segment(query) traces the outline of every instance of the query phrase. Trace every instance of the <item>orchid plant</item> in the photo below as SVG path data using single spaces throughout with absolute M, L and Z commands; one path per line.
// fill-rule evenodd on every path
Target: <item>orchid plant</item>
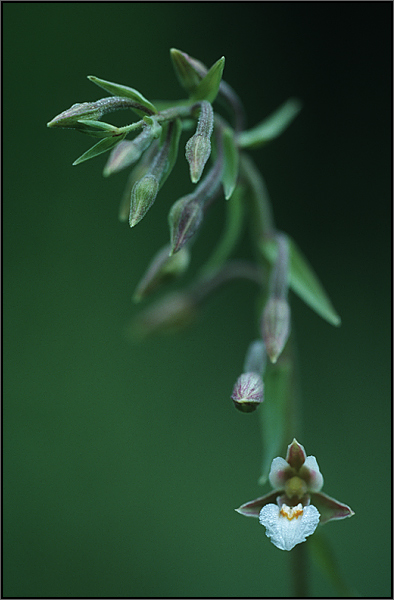
M 256 320 L 258 334 L 248 347 L 242 371 L 238 376 L 231 396 L 235 407 L 246 414 L 259 408 L 263 445 L 262 473 L 258 483 L 265 484 L 268 479 L 274 490 L 235 509 L 241 514 L 258 518 L 272 542 L 279 550 L 294 551 L 323 523 L 352 516 L 353 512 L 348 506 L 322 493 L 323 480 L 315 456 L 306 456 L 303 446 L 294 439 L 297 422 L 293 381 L 294 367 L 289 291 L 295 292 L 315 311 L 330 324 L 339 326 L 340 319 L 318 278 L 293 239 L 275 227 L 270 201 L 263 178 L 253 161 L 245 151 L 263 146 L 275 139 L 289 126 L 300 111 L 301 103 L 290 98 L 272 114 L 250 129 L 245 129 L 245 114 L 242 102 L 236 93 L 222 78 L 225 59 L 221 57 L 209 70 L 203 63 L 174 48 L 170 53 L 177 78 L 189 97 L 183 100 L 151 102 L 134 88 L 89 76 L 89 80 L 111 95 L 100 100 L 75 104 L 51 120 L 47 127 L 73 129 L 96 139 L 96 143 L 75 161 L 74 166 L 109 151 L 103 173 L 106 177 L 132 166 L 119 211 L 119 219 L 133 228 L 147 215 L 176 163 L 182 136 L 187 135 L 184 154 L 189 167 L 192 190 L 173 203 L 168 212 L 169 242 L 157 251 L 135 291 L 134 300 L 139 302 L 155 293 L 167 283 L 180 278 L 188 269 L 193 244 L 203 229 L 204 216 L 213 202 L 224 196 L 227 216 L 222 233 L 210 257 L 200 269 L 194 282 L 183 289 L 169 293 L 139 314 L 133 324 L 133 334 L 140 337 L 183 327 L 191 322 L 202 304 L 219 286 L 235 278 L 247 278 L 257 285 L 260 310 Z M 240 260 L 233 256 L 246 224 L 255 250 L 255 261 Z M 132 111 L 139 119 L 118 128 L 102 120 L 104 115 L 120 109 Z M 226 117 L 216 111 L 216 104 L 225 110 Z M 291 439 L 285 460 L 280 457 Z M 301 569 L 301 579 L 306 577 L 306 571 Z M 339 581 L 336 573 L 332 581 Z

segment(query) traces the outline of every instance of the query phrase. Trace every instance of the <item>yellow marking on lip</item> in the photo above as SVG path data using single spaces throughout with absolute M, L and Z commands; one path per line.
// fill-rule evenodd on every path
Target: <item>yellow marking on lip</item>
M 290 508 L 286 506 L 281 508 L 280 513 L 283 517 L 286 517 L 290 522 L 293 518 L 297 518 L 303 514 L 303 509 L 291 508 Z

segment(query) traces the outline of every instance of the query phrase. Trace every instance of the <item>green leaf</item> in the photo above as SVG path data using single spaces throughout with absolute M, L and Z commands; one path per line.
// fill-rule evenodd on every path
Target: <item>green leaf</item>
M 169 142 L 169 147 L 164 166 L 162 171 L 160 174 L 160 184 L 159 189 L 161 188 L 171 172 L 175 164 L 177 158 L 179 145 L 180 136 L 182 131 L 182 124 L 180 119 L 177 119 L 173 122 L 163 126 L 162 140 L 166 138 L 169 125 L 172 129 L 171 134 Z
M 299 100 L 294 99 L 290 99 L 258 125 L 252 129 L 242 132 L 237 137 L 237 141 L 240 148 L 256 148 L 277 137 L 285 130 L 299 113 L 302 106 Z
M 287 235 L 289 246 L 289 253 L 290 257 L 289 270 L 289 283 L 294 292 L 319 315 L 333 325 L 339 326 L 341 321 L 328 296 L 314 271 L 293 240 Z M 260 247 L 266 259 L 273 265 L 275 261 L 277 252 L 277 244 L 275 240 L 271 238 L 266 238 L 262 242 Z
M 225 60 L 224 56 L 212 66 L 193 92 L 192 97 L 194 101 L 206 100 L 213 103 L 218 93 L 222 77 Z
M 191 63 L 190 58 L 188 55 L 174 48 L 173 47 L 170 51 L 171 58 L 176 75 L 182 87 L 189 93 L 193 93 L 198 86 L 201 80 L 201 77 Z
M 100 79 L 94 76 L 88 76 L 88 79 L 100 87 L 114 95 L 125 97 L 129 98 L 136 102 L 137 106 L 132 108 L 139 116 L 155 114 L 158 112 L 154 105 L 150 102 L 138 91 L 130 87 Z
M 101 137 L 101 138 L 113 136 L 118 132 L 118 128 L 112 125 L 105 122 L 87 119 L 79 119 L 77 123 L 81 125 L 81 127 L 78 127 L 78 131 L 89 135 L 95 137 Z
M 223 130 L 223 135 L 224 165 L 222 173 L 222 180 L 226 201 L 230 198 L 235 188 L 238 176 L 239 158 L 238 150 L 235 143 L 233 131 L 226 126 Z
M 107 137 L 102 139 L 83 154 L 77 159 L 72 163 L 75 165 L 95 157 L 109 150 L 121 141 L 122 141 L 127 134 L 121 134 L 123 135 L 112 137 Z
M 357 590 L 350 587 L 345 580 L 340 570 L 340 566 L 328 539 L 319 527 L 318 529 L 308 541 L 308 545 L 312 558 L 320 569 L 326 576 L 333 586 L 337 593 L 338 597 L 349 598 L 349 597 L 360 598 L 360 594 Z
M 275 457 L 282 456 L 287 443 L 288 434 L 289 412 L 289 407 L 292 403 L 293 385 L 292 387 L 293 371 L 293 365 L 289 358 L 282 355 L 276 364 L 267 364 L 264 376 L 264 401 L 259 410 L 261 423 L 263 452 L 262 473 L 258 483 L 263 484 L 267 481 L 272 461 Z

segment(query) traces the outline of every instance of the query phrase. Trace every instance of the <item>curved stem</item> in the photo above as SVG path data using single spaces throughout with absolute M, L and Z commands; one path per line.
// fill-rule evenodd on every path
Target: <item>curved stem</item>
M 201 277 L 205 277 L 219 269 L 223 265 L 230 255 L 239 239 L 242 230 L 243 220 L 243 189 L 237 188 L 234 192 L 230 200 L 226 203 L 227 215 L 225 229 L 219 241 L 208 260 L 200 271 Z

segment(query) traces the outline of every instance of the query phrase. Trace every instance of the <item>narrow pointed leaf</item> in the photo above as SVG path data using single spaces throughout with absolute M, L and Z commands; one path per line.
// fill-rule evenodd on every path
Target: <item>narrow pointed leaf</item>
M 301 110 L 302 105 L 297 99 L 289 99 L 273 113 L 258 125 L 251 129 L 240 133 L 237 138 L 238 145 L 242 148 L 257 148 L 269 141 L 279 136 L 292 122 Z
M 272 461 L 275 457 L 282 455 L 288 436 L 289 412 L 289 407 L 292 403 L 293 385 L 293 365 L 289 358 L 281 357 L 276 364 L 268 364 L 264 376 L 265 398 L 264 403 L 260 409 L 260 415 L 262 431 L 263 458 L 262 465 L 262 473 L 258 483 L 264 484 L 268 479 Z
M 224 190 L 224 194 L 227 201 L 230 198 L 235 188 L 238 176 L 239 160 L 239 154 L 234 139 L 233 131 L 229 128 L 223 128 L 223 136 L 224 166 L 222 174 L 222 182 Z
M 122 140 L 123 140 L 126 134 L 123 134 L 120 136 L 103 138 L 96 144 L 88 150 L 72 163 L 75 165 L 95 157 L 111 149 Z
M 195 89 L 192 95 L 193 100 L 197 101 L 202 100 L 206 100 L 213 103 L 218 93 L 222 77 L 224 67 L 225 59 L 223 56 L 211 68 Z
M 117 127 L 113 125 L 109 124 L 105 122 L 87 119 L 79 119 L 78 122 L 79 126 L 78 131 L 89 135 L 93 137 L 108 137 L 113 136 L 119 131 Z
M 138 91 L 130 87 L 100 79 L 94 76 L 88 76 L 88 79 L 100 87 L 114 95 L 130 98 L 136 102 L 137 106 L 131 109 L 141 116 L 155 114 L 158 112 L 154 105 L 150 102 Z
M 159 189 L 161 188 L 166 180 L 170 174 L 174 166 L 177 159 L 179 144 L 180 136 L 182 132 L 182 124 L 179 118 L 174 123 L 170 141 L 169 149 L 166 160 L 160 179 L 160 184 Z M 163 136 L 165 135 L 166 131 L 165 132 L 166 127 L 164 125 L 163 130 Z
M 314 271 L 293 240 L 288 236 L 290 254 L 289 277 L 289 284 L 295 293 L 318 314 L 332 325 L 339 326 L 341 321 L 322 285 Z M 277 243 L 272 239 L 265 239 L 261 244 L 261 250 L 268 261 L 273 264 L 275 260 L 277 252 Z
M 191 63 L 188 56 L 184 53 L 172 47 L 170 54 L 176 75 L 181 85 L 187 92 L 192 93 L 197 88 L 200 81 L 201 81 L 201 77 Z

